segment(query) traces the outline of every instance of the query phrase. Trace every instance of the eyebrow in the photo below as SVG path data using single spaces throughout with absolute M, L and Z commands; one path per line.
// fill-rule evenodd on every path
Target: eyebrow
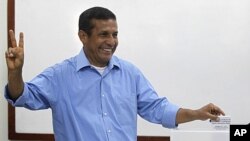
M 110 32 L 105 30 L 103 31 L 101 31 L 97 34 L 110 34 Z M 111 34 L 118 34 L 118 31 L 114 31 L 116 32 L 112 32 Z

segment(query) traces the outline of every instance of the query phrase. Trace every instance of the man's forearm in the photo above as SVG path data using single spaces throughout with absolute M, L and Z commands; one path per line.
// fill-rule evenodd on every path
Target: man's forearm
M 176 124 L 184 123 L 187 122 L 197 120 L 205 120 L 209 119 L 214 120 L 218 120 L 218 116 L 221 115 L 225 115 L 225 113 L 217 106 L 211 103 L 208 104 L 196 110 L 180 108 L 178 112 L 177 111 L 176 120 Z
M 14 72 L 10 71 L 8 73 L 8 88 L 9 94 L 12 99 L 17 99 L 22 93 L 24 88 L 24 84 L 22 76 L 22 71 L 17 71 L 19 72 L 13 71 Z
M 197 119 L 197 115 L 196 117 L 197 112 L 195 110 L 180 108 L 178 112 L 177 111 L 176 120 L 176 124 L 179 124 L 192 121 Z

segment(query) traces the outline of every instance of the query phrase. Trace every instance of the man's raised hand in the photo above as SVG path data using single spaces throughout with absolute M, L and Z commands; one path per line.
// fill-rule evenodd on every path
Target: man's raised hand
M 11 43 L 11 47 L 8 47 L 8 49 L 5 54 L 6 58 L 7 68 L 8 66 L 8 71 L 21 71 L 23 66 L 24 60 L 24 36 L 22 32 L 19 35 L 19 41 L 17 46 L 17 44 L 16 37 L 15 39 L 15 34 L 13 30 L 9 30 L 9 34 Z

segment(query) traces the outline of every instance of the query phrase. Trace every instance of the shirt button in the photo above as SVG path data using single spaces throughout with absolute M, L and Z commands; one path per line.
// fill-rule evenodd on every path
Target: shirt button
M 108 133 L 111 133 L 111 130 L 107 130 Z
M 104 94 L 102 94 L 102 97 L 104 97 Z
M 107 113 L 104 113 L 104 116 L 107 116 Z

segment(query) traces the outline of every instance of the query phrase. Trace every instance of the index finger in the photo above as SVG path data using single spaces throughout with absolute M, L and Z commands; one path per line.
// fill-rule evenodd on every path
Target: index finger
M 219 107 L 215 106 L 214 107 L 214 111 L 218 114 L 220 114 L 224 116 L 225 114 Z
M 24 37 L 23 32 L 20 32 L 19 39 L 19 47 L 23 48 L 24 44 L 24 40 L 23 39 Z
M 13 47 L 17 47 L 17 45 L 14 32 L 13 30 L 9 30 L 9 34 L 12 46 Z

